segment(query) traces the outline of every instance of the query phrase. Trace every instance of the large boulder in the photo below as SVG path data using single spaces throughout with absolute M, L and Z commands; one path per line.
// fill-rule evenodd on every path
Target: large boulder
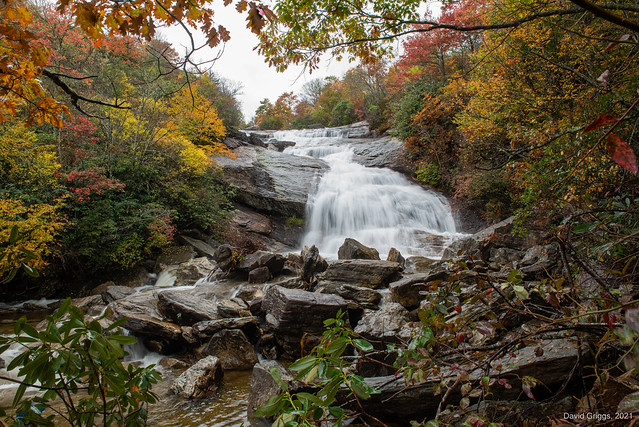
M 146 341 L 154 341 L 161 344 L 156 348 L 161 348 L 163 352 L 169 352 L 183 348 L 185 342 L 182 336 L 182 331 L 180 327 L 173 323 L 165 321 L 159 312 L 157 306 L 156 298 L 150 293 L 132 295 L 132 296 L 115 301 L 108 306 L 111 312 L 111 316 L 116 320 L 126 318 L 127 320 L 123 325 L 132 335 L 143 338 Z
M 236 197 L 238 201 L 256 210 L 288 216 L 304 217 L 308 196 L 312 191 L 314 180 L 328 168 L 327 164 L 321 160 L 282 153 L 254 146 L 241 146 L 232 151 L 236 158 L 224 157 L 216 157 L 216 162 L 224 169 L 224 180 L 236 187 Z
M 198 255 L 213 258 L 215 253 L 215 248 L 209 244 L 201 240 L 197 239 L 184 235 L 180 235 L 179 238 L 184 242 L 192 247 Z
M 225 318 L 246 317 L 251 315 L 248 304 L 240 298 L 235 297 L 227 300 L 225 299 L 219 300 L 217 306 L 217 311 L 220 317 Z
M 209 340 L 199 350 L 200 354 L 212 355 L 218 357 L 224 370 L 244 370 L 251 369 L 258 360 L 256 352 L 253 345 L 242 331 L 238 329 L 224 329 L 213 334 Z
M 223 378 L 223 372 L 220 360 L 216 357 L 212 356 L 208 356 L 200 360 L 194 365 L 179 376 L 174 382 L 170 388 L 170 392 L 188 399 L 205 397 L 214 394 L 220 385 Z
M 380 260 L 379 254 L 377 250 L 366 246 L 354 239 L 350 238 L 346 238 L 343 244 L 338 250 L 338 259 L 342 260 L 347 259 L 357 259 Z
M 264 251 L 257 251 L 255 252 L 244 257 L 244 258 L 237 267 L 238 270 L 247 273 L 255 269 L 266 266 L 273 276 L 281 272 L 287 259 L 287 258 L 280 254 Z
M 195 252 L 191 246 L 169 246 L 171 247 L 164 248 L 156 260 L 155 271 L 162 271 L 166 266 L 175 265 L 188 262 L 194 258 Z
M 315 292 L 318 292 L 338 295 L 349 301 L 355 303 L 356 307 L 367 308 L 377 307 L 377 304 L 382 300 L 382 294 L 375 290 L 369 288 L 356 286 L 344 283 L 334 282 L 324 282 L 315 288 Z
M 159 312 L 169 319 L 176 323 L 183 325 L 192 325 L 198 322 L 219 319 L 217 308 L 217 304 L 213 301 L 207 300 L 188 292 L 188 290 L 171 290 L 158 293 L 158 306 Z
M 254 366 L 250 380 L 250 389 L 248 399 L 247 415 L 251 427 L 270 427 L 273 423 L 264 418 L 256 418 L 252 416 L 256 408 L 263 405 L 272 397 L 282 392 L 280 386 L 276 383 L 271 374 L 271 369 L 276 369 L 280 371 L 280 375 L 282 380 L 289 385 L 289 391 L 292 392 L 299 388 L 299 383 L 292 380 L 295 377 L 282 365 L 278 362 L 274 360 L 263 360 Z
M 217 320 L 205 321 L 194 324 L 192 328 L 193 332 L 200 340 L 204 341 L 209 339 L 218 332 L 228 329 L 237 329 L 242 331 L 251 342 L 255 342 L 259 337 L 260 331 L 258 320 L 256 317 L 250 316 L 237 318 L 226 318 Z
M 277 339 L 287 355 L 292 356 L 299 356 L 300 340 L 304 335 L 321 336 L 324 330 L 323 320 L 335 317 L 339 309 L 345 311 L 348 303 L 341 296 L 309 292 L 297 289 L 289 289 L 278 286 L 271 286 L 266 292 L 261 308 L 266 315 L 267 326 L 274 332 Z
M 338 260 L 331 263 L 326 271 L 319 277 L 321 281 L 331 281 L 354 284 L 360 286 L 375 288 L 375 289 L 384 287 L 391 281 L 397 278 L 401 269 L 398 263 L 389 261 L 369 260 L 361 260 Z

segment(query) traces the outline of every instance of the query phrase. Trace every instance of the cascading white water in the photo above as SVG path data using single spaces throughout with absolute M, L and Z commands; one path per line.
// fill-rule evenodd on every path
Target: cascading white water
M 330 167 L 329 171 L 322 176 L 315 194 L 309 197 L 307 208 L 307 227 L 303 242 L 304 246 L 315 244 L 326 258 L 337 258 L 338 249 L 347 237 L 353 238 L 368 246 L 376 248 L 383 257 L 393 246 L 406 256 L 415 255 L 436 257 L 440 255 L 444 245 L 456 235 L 456 228 L 450 207 L 444 198 L 411 183 L 399 173 L 386 168 L 369 168 L 353 162 L 353 149 L 342 129 L 312 130 L 275 132 L 275 139 L 296 142 L 295 146 L 287 148 L 285 153 L 319 158 L 327 162 Z

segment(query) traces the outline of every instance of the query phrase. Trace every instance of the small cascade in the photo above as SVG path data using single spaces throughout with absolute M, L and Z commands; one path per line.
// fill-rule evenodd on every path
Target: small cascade
M 307 226 L 302 245 L 315 244 L 323 255 L 329 258 L 337 258 L 337 251 L 347 237 L 353 238 L 368 246 L 376 248 L 383 258 L 393 246 L 406 256 L 413 255 L 439 257 L 444 248 L 457 234 L 451 210 L 445 198 L 411 183 L 399 173 L 386 168 L 370 168 L 353 162 L 353 151 L 346 128 L 296 131 L 285 131 L 274 133 L 277 140 L 296 142 L 295 146 L 287 148 L 285 152 L 290 154 L 320 158 L 329 164 L 330 170 L 322 176 L 315 193 L 310 197 L 307 207 Z

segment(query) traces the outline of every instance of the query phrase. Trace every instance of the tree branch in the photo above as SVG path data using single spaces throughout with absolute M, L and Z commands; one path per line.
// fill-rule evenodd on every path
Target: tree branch
M 569 0 L 573 3 L 588 11 L 594 15 L 605 20 L 620 26 L 627 28 L 636 32 L 639 32 L 639 22 L 636 22 L 623 17 L 612 13 L 602 7 L 595 4 L 587 0 Z

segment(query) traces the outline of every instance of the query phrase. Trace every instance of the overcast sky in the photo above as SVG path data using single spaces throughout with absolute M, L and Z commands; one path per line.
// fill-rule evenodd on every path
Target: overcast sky
M 239 14 L 232 5 L 228 7 L 221 7 L 215 11 L 216 22 L 224 26 L 231 32 L 231 40 L 225 44 L 223 55 L 214 64 L 212 70 L 217 74 L 228 79 L 241 83 L 243 87 L 240 99 L 242 103 L 242 110 L 246 121 L 250 120 L 262 99 L 267 98 L 274 102 L 282 93 L 290 91 L 298 93 L 305 82 L 319 77 L 334 76 L 341 77 L 346 71 L 357 64 L 344 61 L 331 60 L 328 56 L 323 65 L 311 74 L 303 73 L 303 66 L 291 66 L 285 73 L 279 73 L 265 63 L 264 58 L 252 49 L 257 45 L 257 37 L 246 28 L 245 13 Z M 164 38 L 173 44 L 174 48 L 181 54 L 185 54 L 188 39 L 181 28 L 171 28 L 160 31 Z M 217 57 L 219 49 L 209 49 L 198 52 L 198 60 L 208 60 Z

